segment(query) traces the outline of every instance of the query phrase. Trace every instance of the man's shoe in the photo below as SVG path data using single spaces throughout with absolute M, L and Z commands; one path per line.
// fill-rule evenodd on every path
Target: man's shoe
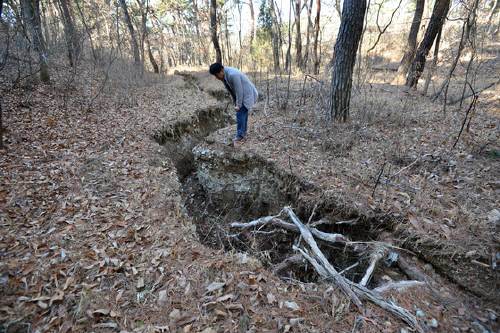
M 235 144 L 236 143 L 243 143 L 247 140 L 245 139 L 247 138 L 238 136 L 233 140 Z

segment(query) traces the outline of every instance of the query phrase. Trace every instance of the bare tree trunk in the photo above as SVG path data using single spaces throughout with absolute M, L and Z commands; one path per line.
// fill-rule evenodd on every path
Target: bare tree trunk
M 404 55 L 399 66 L 397 76 L 399 81 L 402 83 L 407 74 L 409 68 L 412 60 L 414 58 L 417 45 L 417 38 L 419 30 L 425 4 L 425 0 L 416 0 L 416 7 L 406 45 Z
M 408 73 L 406 81 L 406 86 L 413 88 L 417 88 L 418 81 L 423 72 L 425 66 L 426 58 L 439 31 L 442 27 L 449 9 L 450 0 L 436 0 L 429 24 L 426 30 L 424 37 L 417 50 Z
M 321 4 L 321 0 L 316 0 L 316 4 L 317 8 L 315 20 L 314 31 L 313 53 L 314 61 L 314 71 L 313 69 L 314 74 L 319 74 L 320 61 L 320 57 L 318 54 L 318 41 L 320 29 L 320 22 Z
M 249 0 L 250 13 L 251 19 L 250 41 L 250 50 L 252 50 L 254 38 L 255 38 L 255 15 L 253 1 L 251 0 Z
M 199 11 L 197 3 L 197 0 L 192 0 L 193 11 L 194 15 L 194 20 L 198 46 L 202 50 L 203 54 L 203 61 L 207 61 L 208 60 L 207 49 L 205 44 L 203 40 L 202 39 L 200 32 L 200 18 Z M 200 59 L 199 64 L 200 66 L 202 62 Z
M 352 75 L 355 62 L 357 49 L 362 32 L 364 19 L 366 8 L 366 0 L 345 0 L 343 6 L 341 23 L 336 41 L 334 53 L 335 57 L 332 77 L 331 92 L 330 115 L 332 119 L 344 122 L 348 120 L 352 81 Z
M 301 0 L 295 0 L 295 15 L 296 37 L 295 41 L 296 53 L 296 62 L 297 66 L 299 69 L 303 69 L 302 49 L 301 38 L 300 16 L 301 12 Z
M 81 21 L 85 29 L 85 31 L 89 39 L 91 49 L 94 61 L 96 62 L 98 61 L 100 57 L 96 51 L 94 45 L 92 34 L 88 25 L 82 9 L 80 5 L 79 6 L 79 1 L 75 1 L 75 3 L 79 13 Z M 117 19 L 117 24 L 118 40 L 120 40 L 120 38 L 118 21 Z M 121 50 L 120 43 L 117 44 L 121 53 Z M 118 13 L 118 9 L 117 7 L 117 11 Z M 117 12 L 117 16 L 118 18 L 118 14 Z
M 154 73 L 158 74 L 159 72 L 159 67 L 157 62 L 156 61 L 152 52 L 151 46 L 148 38 L 146 38 L 146 43 L 148 51 L 148 56 L 150 61 L 153 68 Z
M 500 3 L 498 0 L 494 0 L 489 14 L 487 24 L 489 33 L 493 33 L 498 32 L 498 20 L 496 26 L 491 24 L 494 16 L 498 11 L 498 10 L 500 7 Z
M 242 5 L 240 1 L 237 1 L 237 5 L 239 16 L 238 36 L 239 42 L 239 48 L 238 63 L 238 67 L 241 68 L 242 64 L 242 55 L 243 51 L 242 42 Z
M 471 30 L 474 29 L 476 18 L 476 9 L 478 5 L 479 0 L 473 0 L 471 8 L 466 10 L 469 11 L 466 19 L 463 24 L 460 42 L 458 46 L 457 53 L 453 62 L 451 65 L 447 78 L 443 82 L 437 93 L 431 99 L 436 100 L 443 92 L 444 94 L 443 112 L 447 111 L 446 110 L 447 98 L 449 87 L 450 82 L 453 76 L 453 74 L 459 61 L 462 52 L 467 43 L 471 41 L 469 40 Z
M 432 61 L 431 66 L 428 71 L 427 77 L 422 94 L 425 96 L 427 95 L 429 85 L 432 79 L 433 74 L 437 65 L 441 35 L 442 31 L 442 27 L 439 31 L 434 44 L 433 60 Z
M 121 6 L 124 13 L 126 23 L 128 28 L 131 40 L 131 46 L 133 51 L 135 64 L 139 66 L 141 65 L 141 60 L 140 55 L 139 48 L 135 32 L 135 30 L 132 23 L 125 0 L 119 0 Z
M 291 48 L 292 40 L 291 33 L 292 27 L 290 23 L 291 23 L 292 2 L 294 0 L 290 0 L 289 3 L 289 12 L 288 23 L 289 21 L 288 28 L 288 43 L 286 55 L 285 64 L 285 70 L 289 73 L 291 73 Z
M 274 66 L 274 72 L 276 73 L 280 72 L 280 45 L 281 47 L 279 29 L 280 29 L 276 15 L 274 3 L 274 0 L 270 0 L 270 7 L 269 9 L 271 13 L 272 22 L 272 26 L 273 26 L 271 31 L 272 37 L 273 56 Z
M 22 12 L 22 16 L 24 21 L 30 32 L 31 37 L 34 48 L 38 53 L 40 69 L 40 78 L 42 82 L 49 82 L 50 78 L 47 52 L 42 32 L 40 18 L 40 0 L 21 0 Z
M 281 27 L 283 26 L 282 21 L 281 15 L 280 6 L 277 6 L 277 4 L 275 1 L 274 7 L 276 11 L 275 16 L 276 26 L 275 31 L 276 29 L 278 48 L 279 54 L 281 58 L 281 63 L 284 63 L 283 42 L 283 37 L 281 31 Z
M 307 5 L 307 21 L 306 40 L 306 44 L 303 59 L 303 67 L 307 72 L 308 66 L 307 67 L 308 63 L 310 44 L 310 37 L 313 26 L 311 17 L 312 11 L 313 0 L 310 0 L 309 4 L 307 4 L 307 0 L 305 0 Z
M 144 8 L 144 2 L 145 0 L 136 0 L 138 4 L 140 10 L 141 18 L 141 22 L 140 43 L 140 56 L 143 66 L 142 65 L 142 70 L 144 70 L 145 60 L 145 47 L 147 35 L 146 18 L 148 7 L 149 7 L 149 3 L 146 4 L 146 8 Z M 146 0 L 146 2 L 150 1 Z
M 48 10 L 47 7 L 51 8 L 50 3 L 48 3 L 40 2 L 40 14 L 43 34 L 45 42 L 46 48 L 50 48 L 52 44 L 51 43 L 51 37 L 55 37 L 54 40 L 58 40 L 56 36 L 52 36 L 49 27 L 49 17 L 55 17 L 54 13 L 47 13 Z
M 222 56 L 220 47 L 217 34 L 217 4 L 216 0 L 210 0 L 210 23 L 211 37 L 212 41 L 216 54 L 216 62 L 222 63 Z
M 232 64 L 232 56 L 230 39 L 228 25 L 228 16 L 227 11 L 224 16 L 223 14 L 224 24 L 225 29 L 224 32 L 225 42 L 226 46 L 227 60 L 228 64 Z
M 143 62 L 144 63 L 144 58 L 145 47 L 147 48 L 149 61 L 150 61 L 153 68 L 154 73 L 159 73 L 159 67 L 152 53 L 151 44 L 149 40 L 149 35 L 148 31 L 147 24 L 148 17 L 147 17 L 149 10 L 149 0 L 146 0 L 145 7 L 143 0 L 137 0 L 141 13 L 142 32 L 141 45 L 141 51 Z
M 74 23 L 73 17 L 70 11 L 67 0 L 59 0 L 59 3 L 64 23 L 64 29 L 68 51 L 68 57 L 70 66 L 75 66 L 80 54 L 80 47 L 77 34 Z

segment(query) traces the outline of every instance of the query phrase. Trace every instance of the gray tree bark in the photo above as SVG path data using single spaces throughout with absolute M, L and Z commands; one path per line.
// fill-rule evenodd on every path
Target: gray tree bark
M 131 20 L 125 0 L 119 0 L 120 4 L 124 13 L 125 21 L 127 25 L 129 32 L 131 40 L 131 46 L 133 53 L 134 57 L 134 61 L 136 65 L 141 65 L 141 61 L 138 43 L 134 27 Z
M 270 0 L 270 7 L 269 9 L 271 13 L 272 23 L 272 44 L 273 52 L 274 72 L 279 74 L 280 70 L 280 50 L 281 46 L 280 37 L 280 31 L 279 33 L 280 28 L 276 14 L 274 4 L 274 0 Z
M 295 15 L 296 37 L 295 41 L 296 53 L 296 63 L 298 68 L 302 69 L 303 64 L 302 53 L 301 31 L 300 21 L 301 5 L 301 0 L 295 0 Z
M 411 88 L 416 88 L 419 80 L 424 70 L 426 58 L 430 50 L 439 31 L 442 27 L 449 9 L 450 0 L 436 0 L 429 24 L 426 30 L 424 37 L 417 50 L 414 58 L 409 69 L 405 85 Z
M 47 52 L 44 38 L 42 32 L 40 16 L 40 0 L 21 0 L 21 6 L 22 16 L 26 26 L 27 26 L 30 33 L 31 41 L 35 50 L 37 51 L 39 59 L 40 73 L 40 78 L 42 82 L 49 82 L 50 78 Z
M 313 29 L 312 16 L 312 10 L 313 0 L 310 0 L 308 4 L 306 0 L 305 0 L 307 5 L 307 21 L 306 40 L 306 44 L 304 52 L 303 61 L 303 66 L 304 70 L 308 70 L 308 65 L 309 55 L 310 45 L 311 33 Z
M 422 95 L 426 96 L 428 91 L 429 86 L 436 67 L 437 66 L 441 36 L 442 29 L 440 29 L 436 38 L 434 45 L 434 53 L 432 62 L 427 74 L 427 79 L 426 79 L 422 93 Z
M 217 5 L 216 0 L 210 0 L 210 25 L 211 37 L 212 41 L 216 54 L 216 62 L 221 63 L 222 63 L 222 55 L 220 46 L 217 34 Z
M 406 77 L 408 70 L 410 67 L 411 62 L 414 58 L 417 45 L 417 39 L 421 21 L 425 5 L 425 0 L 416 0 L 416 7 L 413 18 L 405 49 L 404 55 L 399 66 L 397 75 L 398 75 L 402 82 L 402 78 Z
M 318 54 L 318 41 L 320 29 L 320 24 L 321 4 L 321 0 L 316 0 L 316 14 L 314 26 L 314 33 L 313 52 L 314 64 L 314 68 L 313 70 L 314 74 L 319 74 L 320 60 L 320 58 Z
M 68 4 L 68 0 L 59 0 L 59 3 L 64 23 L 64 29 L 68 51 L 68 57 L 70 66 L 75 66 L 80 54 L 80 47 L 77 33 L 72 15 Z
M 343 122 L 347 121 L 349 114 L 350 99 L 351 93 L 353 68 L 355 63 L 356 55 L 363 27 L 364 17 L 366 9 L 366 0 L 345 0 L 343 5 L 341 22 L 335 46 L 334 53 L 335 58 L 331 84 L 331 92 L 330 113 L 331 119 Z
M 253 45 L 253 41 L 255 37 L 255 15 L 253 1 L 251 0 L 249 0 L 250 13 L 251 21 L 250 41 L 250 49 L 252 49 Z

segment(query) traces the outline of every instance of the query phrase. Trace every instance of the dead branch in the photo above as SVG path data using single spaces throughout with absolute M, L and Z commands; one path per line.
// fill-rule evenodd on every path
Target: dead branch
M 353 219 L 340 221 L 332 221 L 326 218 L 323 218 L 310 224 L 311 227 L 315 227 L 319 225 L 346 225 L 351 226 L 355 225 L 359 222 L 360 218 L 358 217 Z
M 416 267 L 408 262 L 403 256 L 399 255 L 397 262 L 398 267 L 411 279 L 423 282 L 430 282 L 428 277 Z
M 467 110 L 462 124 L 460 130 L 454 143 L 452 147 L 453 150 L 457 144 L 459 140 L 465 125 L 469 116 L 469 113 L 475 109 L 476 103 L 478 99 L 478 95 L 476 94 L 475 94 L 472 101 L 471 102 L 468 109 Z M 467 82 L 467 83 L 472 91 L 474 92 L 474 91 L 471 85 Z
M 356 293 L 362 298 L 367 300 L 371 302 L 394 315 L 402 320 L 415 329 L 417 332 L 422 333 L 424 332 L 413 315 L 405 309 L 401 307 L 390 301 L 386 301 L 374 292 L 360 285 L 350 281 L 346 280 L 354 289 Z
M 273 274 L 278 275 L 279 272 L 283 271 L 291 266 L 300 264 L 304 262 L 304 258 L 301 255 L 297 254 L 297 255 L 290 256 L 280 263 L 274 266 L 272 269 Z
M 303 250 L 296 247 L 293 248 L 297 250 L 310 262 L 320 276 L 330 280 L 334 277 L 338 279 L 342 279 L 353 288 L 355 293 L 360 297 L 371 302 L 401 319 L 414 328 L 420 333 L 424 333 L 414 316 L 405 309 L 391 302 L 388 302 L 382 299 L 378 294 L 339 275 L 341 274 L 332 275 L 312 257 Z
M 482 88 L 479 89 L 474 92 L 467 94 L 463 97 L 464 100 L 468 98 L 473 97 L 481 92 L 485 91 L 486 90 L 499 84 L 500 84 L 500 79 L 496 81 L 487 85 Z M 448 105 L 453 105 L 460 102 L 462 99 L 463 98 L 458 98 L 448 102 Z
M 330 276 L 326 270 L 312 257 L 306 252 L 300 248 L 296 246 L 293 246 L 293 249 L 301 253 L 301 254 L 305 259 L 309 261 L 319 275 L 325 278 L 329 278 Z
M 365 274 L 359 284 L 362 286 L 366 286 L 371 278 L 372 275 L 375 269 L 377 262 L 383 257 L 384 253 L 385 252 L 383 248 L 378 248 L 380 249 L 376 249 L 374 253 L 372 254 L 369 266 L 366 271 Z
M 379 295 L 368 289 L 341 276 L 329 262 L 319 248 L 310 231 L 298 218 L 290 207 L 285 207 L 284 210 L 289 216 L 292 221 L 300 230 L 302 236 L 309 246 L 319 262 L 304 251 L 299 251 L 313 266 L 320 275 L 331 280 L 357 305 L 359 309 L 362 309 L 362 304 L 360 298 L 365 299 L 375 304 L 396 316 L 414 328 L 419 332 L 423 333 L 422 329 L 419 325 L 415 317 L 405 309 L 400 307 L 393 303 L 383 300 Z
M 389 291 L 394 290 L 400 292 L 412 287 L 421 286 L 425 285 L 425 282 L 413 280 L 405 280 L 401 281 L 397 281 L 388 283 L 373 289 L 373 291 L 381 294 Z
M 285 207 L 279 215 L 263 217 L 248 223 L 233 222 L 230 227 L 245 229 L 261 227 L 271 224 L 290 230 L 300 232 L 301 236 L 309 246 L 312 252 L 312 255 L 305 250 L 294 245 L 293 249 L 299 252 L 314 268 L 319 275 L 326 279 L 330 280 L 346 294 L 360 310 L 363 310 L 363 306 L 360 300 L 361 298 L 369 301 L 396 316 L 414 328 L 419 332 L 423 332 L 415 317 L 405 309 L 391 302 L 386 301 L 377 293 L 347 279 L 340 274 L 330 263 L 318 246 L 313 235 L 320 239 L 332 241 L 331 236 L 333 235 L 336 242 L 339 236 L 346 241 L 343 235 L 325 233 L 302 223 L 290 207 Z M 278 218 L 284 212 L 286 212 L 293 224 L 284 221 Z M 373 270 L 376 263 L 384 254 L 378 254 L 374 256 L 380 258 L 374 261 Z M 294 256 L 290 258 L 291 262 L 297 260 Z
M 401 169 L 397 172 L 388 178 L 391 179 L 395 177 L 405 170 L 411 167 L 421 159 L 419 158 L 418 158 L 413 161 L 413 162 L 406 166 Z
M 383 0 L 379 5 L 378 3 L 379 7 L 377 12 L 376 21 L 377 28 L 379 32 L 379 33 L 374 44 L 367 50 L 366 54 L 370 53 L 377 45 L 380 40 L 381 37 L 385 32 L 391 24 L 396 13 L 399 9 L 401 5 L 402 1 L 403 0 L 400 0 L 397 7 L 396 8 L 392 13 L 389 22 L 382 29 L 379 24 L 379 20 L 380 12 L 383 4 Z
M 230 227 L 246 230 L 253 228 L 262 227 L 266 225 L 273 225 L 287 230 L 296 232 L 300 232 L 300 229 L 295 225 L 278 218 L 279 214 L 275 216 L 269 216 L 263 217 L 253 221 L 246 223 L 235 222 L 231 223 Z M 336 243 L 345 243 L 349 241 L 345 236 L 341 234 L 337 234 L 327 233 L 316 229 L 316 228 L 305 226 L 315 237 L 319 239 L 327 242 Z
M 380 181 L 380 179 L 383 173 L 387 162 L 385 160 L 380 171 L 377 177 L 377 179 L 373 188 L 372 195 L 372 197 L 374 197 L 375 191 Z
M 311 248 L 315 255 L 319 260 L 324 268 L 333 279 L 334 283 L 347 295 L 360 310 L 364 309 L 359 298 L 348 285 L 346 282 L 346 279 L 339 275 L 335 268 L 330 264 L 328 260 L 321 251 L 318 246 L 309 228 L 303 225 L 302 223 L 295 214 L 290 207 L 285 207 L 284 210 L 288 215 L 292 221 L 299 229 L 302 236 Z

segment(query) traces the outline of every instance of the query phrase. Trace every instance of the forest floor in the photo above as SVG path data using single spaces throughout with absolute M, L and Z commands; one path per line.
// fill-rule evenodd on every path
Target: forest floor
M 94 100 L 99 84 L 89 91 L 59 74 L 50 85 L 32 85 L 3 91 L 5 147 L 0 157 L 0 217 L 3 231 L 0 235 L 0 332 L 57 332 L 352 332 L 399 332 L 404 332 L 406 324 L 369 303 L 362 315 L 339 293 L 327 284 L 280 279 L 255 258 L 201 245 L 195 226 L 185 206 L 178 171 L 168 150 L 153 139 L 154 133 L 168 125 L 191 119 L 202 109 L 226 105 L 221 83 L 199 74 L 194 82 L 176 74 L 137 88 L 105 91 Z M 290 103 L 288 112 L 281 112 L 272 102 L 265 110 L 261 101 L 251 116 L 248 142 L 230 149 L 252 152 L 328 191 L 335 191 L 360 211 L 385 211 L 405 218 L 416 231 L 466 249 L 470 260 L 489 267 L 491 263 L 480 259 L 498 251 L 499 170 L 498 121 L 498 99 L 484 108 L 478 107 L 468 132 L 464 131 L 455 149 L 451 149 L 464 114 L 450 110 L 445 116 L 425 98 L 389 85 L 381 85 L 354 96 L 353 122 L 323 128 L 313 112 L 315 102 L 310 98 L 302 105 Z M 496 332 L 499 305 L 465 291 L 426 265 L 425 270 L 441 286 L 438 292 L 423 287 L 391 295 L 391 299 L 412 312 L 429 331 Z M 234 129 L 231 125 L 210 136 L 224 144 Z M 301 92 L 301 80 L 294 82 L 295 94 Z

